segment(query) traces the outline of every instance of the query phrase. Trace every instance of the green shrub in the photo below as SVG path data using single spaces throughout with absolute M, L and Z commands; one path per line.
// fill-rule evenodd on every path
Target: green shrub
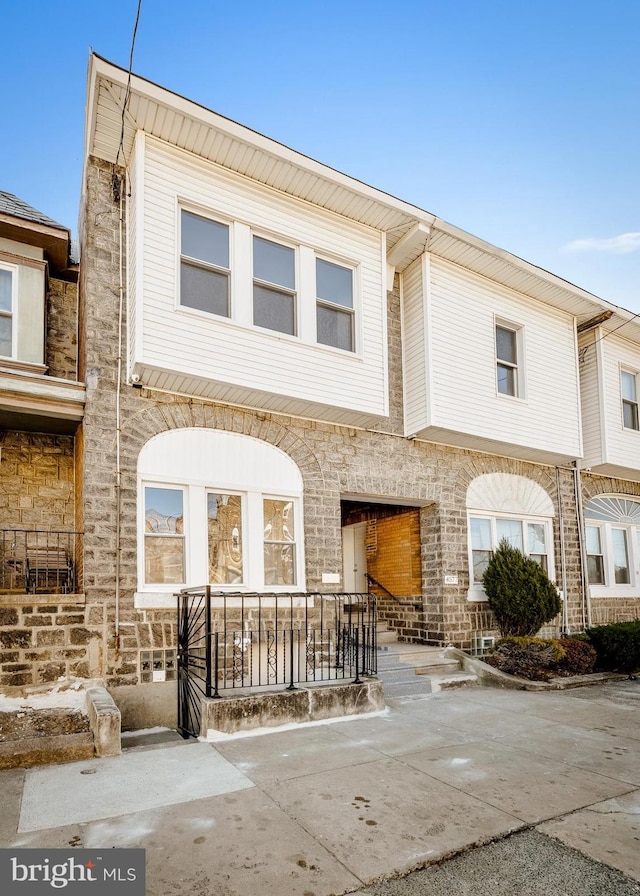
M 592 672 L 594 668 L 597 656 L 595 649 L 584 639 L 576 637 L 560 639 L 559 643 L 564 651 L 564 657 L 557 663 L 555 671 L 557 675 L 564 676 L 588 674 Z
M 529 679 L 546 681 L 554 675 L 556 667 L 564 659 L 565 653 L 559 641 L 530 637 L 509 636 L 497 642 L 493 653 L 484 658 L 486 662 L 506 673 Z
M 561 611 L 561 601 L 557 590 L 541 566 L 503 539 L 490 561 L 483 577 L 483 585 L 488 599 L 488 603 L 495 616 L 502 636 L 524 636 L 533 635 L 546 623 L 552 620 Z
M 594 627 L 587 630 L 588 637 L 597 654 L 596 668 L 603 671 L 616 671 L 628 673 L 634 673 L 640 671 L 640 619 L 631 622 L 617 623 Z

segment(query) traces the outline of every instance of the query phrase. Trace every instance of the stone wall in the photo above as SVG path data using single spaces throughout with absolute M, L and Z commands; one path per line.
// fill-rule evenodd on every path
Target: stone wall
M 78 342 L 77 338 L 78 328 L 77 299 L 78 291 L 77 284 L 51 278 L 49 282 L 47 301 L 47 331 L 45 360 L 49 376 L 76 381 L 78 373 Z

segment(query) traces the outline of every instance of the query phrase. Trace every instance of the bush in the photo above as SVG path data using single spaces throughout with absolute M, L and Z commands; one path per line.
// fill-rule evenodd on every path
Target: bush
M 483 577 L 483 583 L 489 605 L 495 616 L 502 636 L 532 636 L 546 623 L 552 620 L 561 611 L 561 601 L 556 589 L 541 566 L 503 539 L 490 561 Z
M 506 673 L 533 680 L 549 680 L 555 673 L 555 669 L 564 658 L 565 652 L 559 641 L 530 637 L 510 636 L 499 641 L 496 645 L 494 652 L 483 659 L 488 663 Z
M 592 672 L 594 668 L 597 656 L 595 649 L 586 641 L 581 638 L 572 637 L 568 638 L 560 639 L 559 643 L 564 651 L 564 657 L 557 663 L 555 671 L 557 675 L 564 676 L 588 674 Z
M 609 624 L 588 629 L 587 633 L 590 642 L 595 649 L 597 654 L 596 668 L 603 671 L 617 671 L 631 674 L 640 671 L 640 619 L 630 622 Z

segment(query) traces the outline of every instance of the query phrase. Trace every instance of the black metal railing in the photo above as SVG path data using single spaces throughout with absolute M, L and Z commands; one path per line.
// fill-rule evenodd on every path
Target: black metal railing
M 10 529 L 0 529 L 0 592 L 9 593 L 74 593 L 77 587 L 77 570 L 76 557 L 80 556 L 80 545 L 81 533 L 65 531 Z
M 273 593 L 269 594 L 218 593 L 207 587 L 182 590 L 178 596 L 178 632 L 179 728 L 185 736 L 199 734 L 200 704 L 203 697 L 217 698 L 239 689 L 259 689 L 278 686 L 293 690 L 300 684 L 318 683 L 342 680 L 361 684 L 361 676 L 375 674 L 377 669 L 376 622 L 376 597 L 370 594 Z

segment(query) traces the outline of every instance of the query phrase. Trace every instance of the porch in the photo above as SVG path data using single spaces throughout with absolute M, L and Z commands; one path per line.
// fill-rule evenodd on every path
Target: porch
M 376 597 L 371 594 L 271 593 L 267 594 L 221 593 L 205 587 L 182 590 L 178 596 L 178 728 L 185 737 L 201 734 L 203 704 L 229 696 L 246 697 L 261 693 L 269 695 L 276 689 L 292 693 L 308 685 L 364 684 L 363 677 L 375 675 L 377 666 L 376 619 Z
M 81 577 L 82 533 L 72 531 L 24 529 L 0 529 L 0 595 L 71 595 L 82 591 Z

